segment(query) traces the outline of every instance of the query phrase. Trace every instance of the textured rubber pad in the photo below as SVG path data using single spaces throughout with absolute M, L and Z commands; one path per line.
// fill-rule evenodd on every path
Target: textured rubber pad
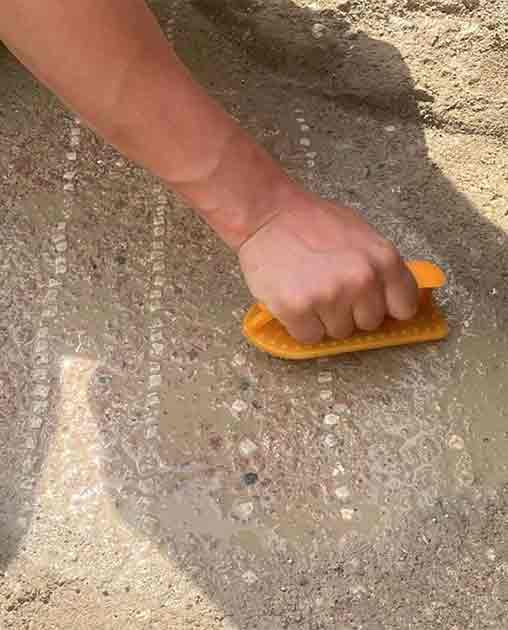
M 373 332 L 358 331 L 345 340 L 326 339 L 317 344 L 302 344 L 293 339 L 281 323 L 273 317 L 263 305 L 259 304 L 253 306 L 244 318 L 243 331 L 248 340 L 259 349 L 279 358 L 297 360 L 316 358 L 353 352 L 439 340 L 448 335 L 448 325 L 435 303 L 432 294 L 432 289 L 438 288 L 444 285 L 446 281 L 445 275 L 440 268 L 426 261 L 411 261 L 406 264 L 413 274 L 420 290 L 420 306 L 417 314 L 413 319 L 402 322 L 388 317 L 379 329 Z

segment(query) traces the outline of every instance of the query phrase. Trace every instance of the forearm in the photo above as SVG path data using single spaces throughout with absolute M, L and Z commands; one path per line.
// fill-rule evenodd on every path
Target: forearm
M 231 246 L 237 247 L 275 212 L 292 187 L 280 168 L 197 84 L 172 50 L 152 14 L 142 0 L 81 0 L 75 3 L 64 0 L 12 0 L 0 5 L 0 36 L 26 66 L 103 137 L 131 159 L 141 164 L 165 180 L 171 188 L 185 197 Z

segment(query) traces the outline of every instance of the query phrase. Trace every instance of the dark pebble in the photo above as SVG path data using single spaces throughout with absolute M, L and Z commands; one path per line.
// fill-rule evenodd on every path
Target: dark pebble
M 253 472 L 249 472 L 244 474 L 242 478 L 245 485 L 250 486 L 248 485 L 253 485 L 258 481 L 258 477 L 257 473 Z

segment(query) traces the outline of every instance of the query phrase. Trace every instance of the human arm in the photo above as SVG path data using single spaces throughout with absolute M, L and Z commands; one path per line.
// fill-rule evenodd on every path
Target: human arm
M 0 36 L 23 63 L 93 129 L 125 155 L 153 172 L 184 198 L 238 254 L 250 290 L 280 318 L 297 338 L 313 342 L 326 332 L 334 336 L 347 336 L 354 325 L 368 329 L 377 327 L 387 312 L 402 319 L 412 315 L 416 306 L 416 287 L 394 248 L 350 209 L 336 206 L 305 192 L 197 83 L 173 51 L 144 0 L 81 0 L 77 3 L 66 0 L 14 0 L 0 4 Z

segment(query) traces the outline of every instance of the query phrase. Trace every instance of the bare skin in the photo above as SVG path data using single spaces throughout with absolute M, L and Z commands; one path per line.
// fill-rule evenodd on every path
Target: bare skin
M 283 322 L 294 337 L 303 342 L 316 342 L 326 334 L 338 338 L 347 337 L 355 327 L 371 331 L 379 326 L 387 314 L 402 320 L 413 316 L 417 307 L 417 288 L 395 248 L 348 207 L 342 207 L 323 200 L 305 191 L 198 85 L 176 55 L 143 0 L 44 0 L 12 0 L 0 4 L 0 37 L 15 55 L 44 83 L 102 137 L 127 156 L 159 176 L 174 191 L 182 196 L 238 255 L 249 290 Z

